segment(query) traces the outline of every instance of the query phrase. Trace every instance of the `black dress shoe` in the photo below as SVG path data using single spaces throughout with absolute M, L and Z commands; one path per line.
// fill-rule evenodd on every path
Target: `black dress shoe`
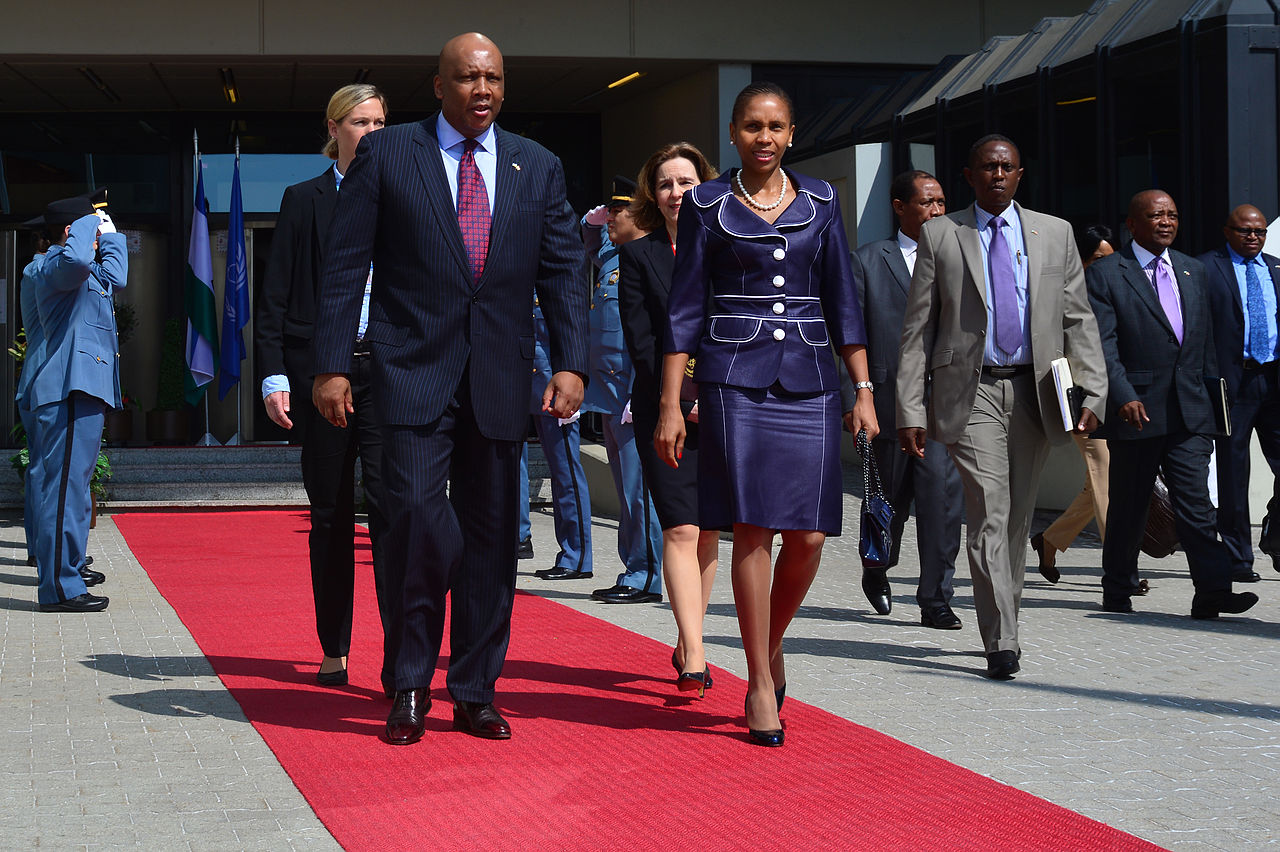
M 1221 613 L 1236 614 L 1243 613 L 1255 605 L 1259 599 L 1257 595 L 1251 592 L 1233 593 L 1229 591 L 1217 591 L 1215 592 L 1198 592 L 1194 594 L 1191 609 L 1191 617 L 1195 619 L 1210 619 L 1217 618 Z
M 1124 596 L 1110 596 L 1104 595 L 1102 603 L 1102 611 L 1110 613 L 1131 613 L 1134 611 L 1130 597 Z
M 386 738 L 389 743 L 395 745 L 406 745 L 414 743 L 421 739 L 425 731 L 425 718 L 430 709 L 431 702 L 429 692 L 426 688 L 397 691 L 393 699 L 393 705 L 386 724 Z
M 327 686 L 346 686 L 348 683 L 348 675 L 346 667 L 330 672 L 317 672 L 316 678 L 318 683 Z
M 92 556 L 86 555 L 84 561 L 84 567 L 87 568 L 93 565 L 94 561 L 94 557 Z
M 865 595 L 876 613 L 880 615 L 887 615 L 891 613 L 892 606 L 891 599 L 891 591 L 885 569 L 871 568 L 864 568 L 861 584 Z
M 1055 566 L 1055 551 L 1051 544 L 1046 547 L 1042 532 L 1031 537 L 1030 542 L 1033 549 L 1037 554 L 1039 560 L 1038 571 L 1050 584 L 1057 584 L 1060 579 L 1060 573 Z
M 987 662 L 986 676 L 991 679 L 1002 680 L 1012 679 L 1013 675 L 1020 671 L 1020 666 L 1017 652 L 1006 650 L 986 654 Z
M 960 630 L 963 623 L 947 604 L 940 604 L 928 609 L 923 609 L 921 613 L 921 624 L 929 628 L 948 630 Z
M 511 738 L 511 729 L 506 720 L 497 712 L 492 703 L 477 703 L 457 701 L 454 705 L 454 713 L 453 728 L 477 737 L 503 740 Z
M 607 603 L 623 604 L 630 603 L 658 603 L 662 601 L 661 594 L 649 592 L 639 589 L 618 584 L 608 589 L 596 590 L 592 592 L 592 598 Z
M 100 584 L 104 582 L 106 578 L 104 573 L 94 571 L 86 567 L 83 567 L 78 570 L 79 575 L 87 587 L 92 587 Z
M 1261 578 L 1257 572 L 1249 570 L 1235 572 L 1231 578 L 1233 583 L 1249 583 L 1260 582 Z
M 1148 580 L 1144 579 L 1139 579 L 1138 587 L 1134 590 L 1133 594 L 1141 596 L 1144 596 L 1148 594 L 1150 587 Z
M 562 567 L 553 567 L 553 568 L 536 571 L 535 575 L 540 578 L 546 580 L 559 580 L 582 579 L 594 577 L 592 572 L 573 571 Z
M 527 536 L 517 544 L 517 559 L 530 559 L 534 557 L 534 551 L 532 543 L 531 536 Z
M 96 596 L 87 592 L 75 597 L 54 603 L 42 603 L 38 606 L 42 612 L 58 612 L 81 613 L 98 612 L 106 609 L 110 598 L 103 596 Z

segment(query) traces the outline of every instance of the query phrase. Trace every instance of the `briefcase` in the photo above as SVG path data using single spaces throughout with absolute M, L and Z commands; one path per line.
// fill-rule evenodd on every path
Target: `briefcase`
M 1162 475 L 1158 473 L 1150 499 L 1148 516 L 1141 546 L 1141 551 L 1154 558 L 1162 558 L 1171 554 L 1179 548 L 1179 544 L 1173 511 L 1166 485 Z

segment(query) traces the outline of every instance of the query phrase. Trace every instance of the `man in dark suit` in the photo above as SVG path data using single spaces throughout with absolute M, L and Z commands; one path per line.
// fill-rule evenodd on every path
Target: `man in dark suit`
M 1109 414 L 1099 436 L 1110 440 L 1110 499 L 1103 553 L 1103 610 L 1129 614 L 1139 583 L 1137 559 L 1157 469 L 1164 469 L 1179 538 L 1187 557 L 1195 589 L 1191 610 L 1192 618 L 1216 618 L 1221 612 L 1242 613 L 1258 602 L 1256 594 L 1231 592 L 1230 556 L 1216 534 L 1216 518 L 1206 485 L 1215 424 L 1208 384 L 1219 381 L 1204 270 L 1202 263 L 1169 248 L 1178 231 L 1178 211 L 1169 194 L 1151 189 L 1133 196 L 1126 223 L 1134 241 L 1122 251 L 1091 264 L 1085 275 L 1107 363 Z
M 1251 439 L 1256 430 L 1261 448 L 1273 474 L 1272 497 L 1268 504 L 1260 550 L 1272 556 L 1273 566 L 1280 570 L 1280 531 L 1276 527 L 1280 506 L 1280 400 L 1280 379 L 1277 374 L 1277 307 L 1280 302 L 1280 258 L 1261 253 L 1267 234 L 1267 220 L 1256 206 L 1244 204 L 1232 211 L 1223 229 L 1226 245 L 1197 258 L 1205 265 L 1218 366 L 1231 402 L 1232 435 L 1218 439 L 1218 529 L 1231 556 L 1233 582 L 1256 582 L 1261 578 L 1253 569 L 1254 559 L 1249 511 L 1249 491 Z
M 446 683 L 454 702 L 454 728 L 484 738 L 509 739 L 511 728 L 491 703 L 507 650 L 515 582 L 518 465 L 527 423 L 528 378 L 532 370 L 533 332 L 530 310 L 535 288 L 549 326 L 554 374 L 544 393 L 544 409 L 568 418 L 581 404 L 588 361 L 587 287 L 581 277 L 584 257 L 559 160 L 538 144 L 493 127 L 505 94 L 502 55 L 492 40 L 473 32 L 451 39 L 442 50 L 434 87 L 442 112 L 422 122 L 388 128 L 363 138 L 344 182 L 334 216 L 316 323 L 314 401 L 327 420 L 343 427 L 352 408 L 348 378 L 363 289 L 371 262 L 377 262 L 366 337 L 372 349 L 374 398 L 383 428 L 383 465 L 388 524 L 385 549 L 388 587 L 400 592 L 391 609 L 396 693 L 385 731 L 389 742 L 408 745 L 421 737 L 443 630 L 445 597 L 451 595 L 451 649 Z
M 862 589 L 877 613 L 887 615 L 892 610 L 887 570 L 898 563 L 903 530 L 913 501 L 916 509 L 920 572 L 916 598 L 924 627 L 959 630 L 963 624 L 950 608 L 963 509 L 963 491 L 958 473 L 942 445 L 928 439 L 923 459 L 902 452 L 894 429 L 898 351 L 921 227 L 926 221 L 946 213 L 945 196 L 937 179 L 927 172 L 918 170 L 900 173 L 890 184 L 891 203 L 900 225 L 896 238 L 866 243 L 853 254 L 852 265 L 868 337 L 868 359 L 877 418 L 883 429 L 871 444 L 894 514 L 892 525 L 893 547 L 888 567 L 863 569 Z M 850 413 L 856 400 L 856 389 L 846 373 L 842 373 L 843 410 Z

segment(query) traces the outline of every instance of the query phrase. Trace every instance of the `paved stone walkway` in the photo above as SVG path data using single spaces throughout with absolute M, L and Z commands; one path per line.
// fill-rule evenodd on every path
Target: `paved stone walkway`
M 855 530 L 829 542 L 818 579 L 787 639 L 788 695 L 894 736 L 927 751 L 1176 850 L 1280 848 L 1280 711 L 1276 671 L 1280 661 L 1280 575 L 1262 563 L 1261 603 L 1249 614 L 1208 623 L 1187 618 L 1192 590 L 1182 555 L 1141 562 L 1152 589 L 1133 616 L 1106 615 L 1099 610 L 1100 551 L 1087 541 L 1059 558 L 1064 581 L 1051 587 L 1031 570 L 1023 603 L 1023 673 L 1013 682 L 985 680 L 966 566 L 960 566 L 955 602 L 965 629 L 949 633 L 920 628 L 914 600 L 914 530 L 909 524 L 903 564 L 893 571 L 894 611 L 889 617 L 874 616 L 860 592 Z M 82 617 L 36 612 L 33 570 L 26 568 L 20 519 L 0 518 L 0 848 L 333 849 L 337 847 L 131 555 L 109 517 L 92 533 L 90 545 L 113 601 L 107 613 Z M 608 606 L 589 600 L 590 590 L 612 584 L 617 567 L 612 521 L 595 524 L 595 579 L 548 583 L 532 576 L 555 554 L 550 514 L 534 512 L 535 560 L 520 563 L 519 586 L 662 641 L 673 641 L 674 625 L 665 605 Z M 727 541 L 706 628 L 711 664 L 746 675 L 731 602 Z M 856 517 L 856 499 L 846 497 L 846 520 Z

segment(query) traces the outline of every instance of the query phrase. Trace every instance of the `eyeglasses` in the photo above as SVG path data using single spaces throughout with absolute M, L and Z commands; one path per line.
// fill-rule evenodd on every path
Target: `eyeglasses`
M 1228 228 L 1241 236 L 1246 237 L 1252 236 L 1265 238 L 1268 232 L 1266 228 L 1244 228 L 1232 226 L 1228 226 Z

